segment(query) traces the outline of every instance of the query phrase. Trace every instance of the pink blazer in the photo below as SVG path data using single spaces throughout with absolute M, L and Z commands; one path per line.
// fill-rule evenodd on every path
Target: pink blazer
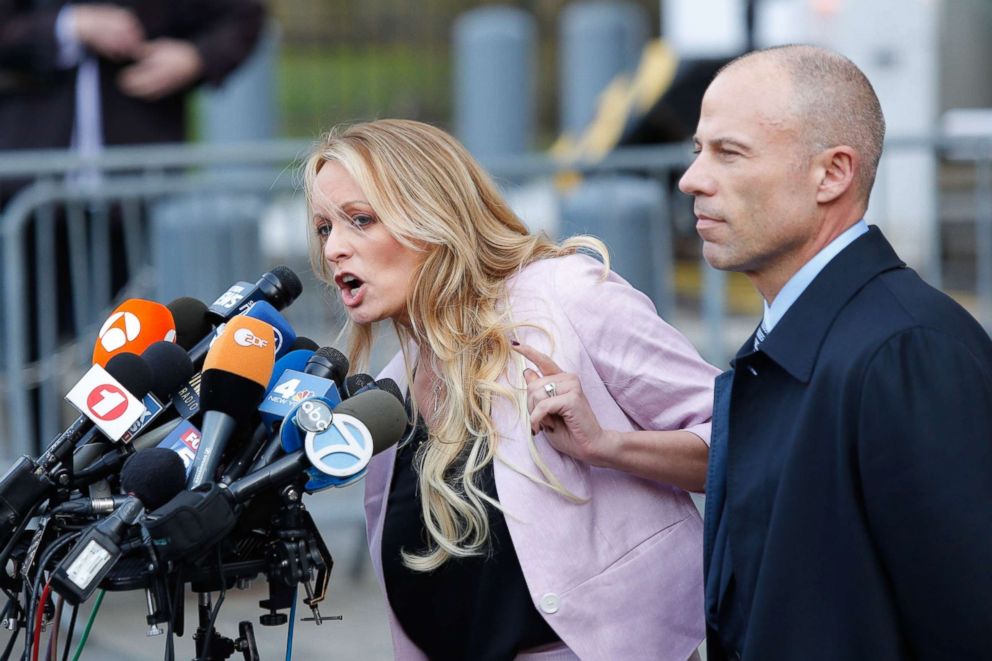
M 589 466 L 555 451 L 540 434 L 534 438 L 538 451 L 550 469 L 572 493 L 588 500 L 578 505 L 520 473 L 539 476 L 528 448 L 529 426 L 517 405 L 502 398 L 493 406 L 492 415 L 500 434 L 494 471 L 498 495 L 533 603 L 564 643 L 582 659 L 640 659 L 686 661 L 704 637 L 701 517 L 686 491 L 613 470 Z M 616 429 L 689 430 L 709 442 L 713 382 L 718 370 L 705 363 L 682 335 L 658 317 L 650 300 L 613 273 L 601 281 L 602 264 L 588 256 L 576 255 L 531 263 L 508 283 L 508 303 L 514 323 L 535 323 L 549 334 L 525 327 L 516 330 L 516 338 L 552 356 L 564 370 L 577 374 L 602 427 Z M 373 566 L 382 585 L 381 534 L 395 454 L 393 447 L 373 459 L 364 482 L 367 531 Z M 426 658 L 403 631 L 390 610 L 395 657 L 401 660 Z M 397 355 L 379 376 L 394 378 L 404 391 L 407 383 L 401 355 Z M 523 391 L 522 362 L 512 362 L 504 381 Z

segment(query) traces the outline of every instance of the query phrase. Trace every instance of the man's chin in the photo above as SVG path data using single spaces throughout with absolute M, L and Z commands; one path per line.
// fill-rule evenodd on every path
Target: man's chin
M 736 262 L 724 247 L 708 241 L 704 241 L 702 252 L 704 258 L 709 265 L 717 270 L 732 271 L 738 270 Z

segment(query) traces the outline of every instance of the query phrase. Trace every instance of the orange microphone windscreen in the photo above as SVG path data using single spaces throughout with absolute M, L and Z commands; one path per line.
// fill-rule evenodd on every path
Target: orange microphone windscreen
M 176 331 L 172 314 L 167 307 L 156 302 L 140 299 L 128 299 L 122 303 L 112 312 L 99 331 L 93 354 L 93 363 L 105 367 L 107 362 L 115 355 L 126 352 L 140 355 L 152 344 L 159 341 L 175 341 Z
M 217 337 L 206 356 L 203 366 L 203 372 L 214 369 L 236 374 L 266 387 L 271 376 L 275 360 L 275 338 L 272 326 L 262 321 L 239 314 L 226 324 L 221 334 Z

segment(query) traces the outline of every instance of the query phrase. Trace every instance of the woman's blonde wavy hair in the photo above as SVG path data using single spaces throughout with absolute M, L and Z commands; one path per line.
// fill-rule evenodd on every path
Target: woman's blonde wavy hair
M 463 146 L 445 132 L 427 124 L 405 120 L 381 120 L 335 128 L 322 138 L 305 165 L 304 182 L 308 200 L 312 205 L 316 175 L 326 161 L 341 165 L 361 188 L 380 221 L 401 244 L 425 254 L 414 276 L 406 305 L 410 325 L 395 324 L 412 385 L 412 367 L 405 348 L 413 341 L 443 384 L 428 441 L 420 447 L 414 459 L 429 544 L 423 556 L 404 552 L 404 562 L 414 570 L 431 571 L 450 558 L 484 554 L 489 533 L 486 503 L 499 507 L 478 485 L 479 472 L 493 460 L 499 436 L 490 415 L 494 398 L 502 395 L 516 402 L 516 393 L 499 383 L 511 359 L 510 337 L 515 326 L 499 304 L 505 299 L 507 279 L 532 261 L 574 253 L 582 247 L 599 254 L 608 265 L 607 249 L 597 238 L 576 236 L 558 246 L 544 234 L 531 234 L 502 198 L 495 184 Z M 366 365 L 373 338 L 373 325 L 351 324 L 350 357 L 353 366 Z M 333 285 L 319 238 L 311 231 L 311 260 L 314 271 L 327 285 Z M 533 446 L 531 452 L 549 487 L 570 497 L 542 462 Z

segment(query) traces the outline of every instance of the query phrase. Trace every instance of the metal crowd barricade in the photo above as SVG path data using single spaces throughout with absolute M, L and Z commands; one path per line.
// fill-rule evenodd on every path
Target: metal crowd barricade
M 86 159 L 62 151 L 13 153 L 0 160 L 0 179 L 34 179 L 11 199 L 3 211 L 3 341 L 5 432 L 4 456 L 33 452 L 61 431 L 65 374 L 78 376 L 87 364 L 92 345 L 84 339 L 74 343 L 58 336 L 68 328 L 79 337 L 88 338 L 112 307 L 111 262 L 115 259 L 125 261 L 129 280 L 121 291 L 132 297 L 149 297 L 151 287 L 149 249 L 145 235 L 149 206 L 168 196 L 192 194 L 227 194 L 271 196 L 294 189 L 293 165 L 309 148 L 304 142 L 280 142 L 255 145 L 110 148 L 98 157 Z M 71 290 L 71 309 L 58 310 L 59 286 L 55 274 L 61 241 L 69 264 L 63 265 Z M 122 235 L 123 255 L 111 255 L 111 208 Z M 33 255 L 25 254 L 27 229 L 34 229 Z M 252 277 L 250 273 L 229 274 L 232 279 Z

